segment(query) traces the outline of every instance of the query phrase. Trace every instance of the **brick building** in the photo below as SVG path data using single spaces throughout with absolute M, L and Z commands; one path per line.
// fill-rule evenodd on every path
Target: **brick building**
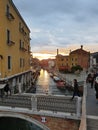
M 79 65 L 84 69 L 88 69 L 90 64 L 90 52 L 85 51 L 83 48 L 83 46 L 81 46 L 81 48 L 75 50 L 70 52 L 71 53 L 67 56 L 63 56 L 65 55 L 58 54 L 58 50 L 57 53 L 56 60 L 58 68 L 60 69 L 58 70 L 69 70 L 74 66 Z

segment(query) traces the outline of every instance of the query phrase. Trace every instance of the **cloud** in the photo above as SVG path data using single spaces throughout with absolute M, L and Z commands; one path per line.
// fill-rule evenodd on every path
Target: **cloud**
M 50 50 L 48 51 L 53 52 L 54 51 L 58 48 L 62 49 L 64 47 L 69 49 L 69 47 L 78 47 L 82 44 L 88 48 L 92 51 L 96 51 L 96 47 L 93 46 L 94 49 L 90 49 L 92 44 L 96 46 L 97 46 L 98 42 L 97 38 L 98 30 L 98 0 L 29 0 L 29 2 L 26 0 L 13 0 L 20 13 L 26 22 L 29 27 L 31 31 L 31 47 L 33 52 L 38 52 Z

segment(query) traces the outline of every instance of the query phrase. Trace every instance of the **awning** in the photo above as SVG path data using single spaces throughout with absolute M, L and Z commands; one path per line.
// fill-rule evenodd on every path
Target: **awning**
M 0 89 L 3 89 L 6 85 L 7 84 L 0 84 Z

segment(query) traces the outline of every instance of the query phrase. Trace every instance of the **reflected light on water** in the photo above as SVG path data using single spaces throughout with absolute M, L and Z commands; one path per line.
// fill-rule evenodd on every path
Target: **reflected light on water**
M 48 72 L 45 70 L 41 70 L 40 73 L 40 75 L 38 79 L 38 83 L 37 84 L 41 85 L 42 88 L 46 91 L 50 90 L 49 89 L 49 77 L 50 79 Z
M 48 85 L 49 83 L 49 76 L 46 70 L 43 71 L 44 80 L 43 85 Z

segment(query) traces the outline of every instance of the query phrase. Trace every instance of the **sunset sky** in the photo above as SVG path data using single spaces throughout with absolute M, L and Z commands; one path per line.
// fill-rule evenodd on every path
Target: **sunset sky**
M 13 0 L 13 1 L 20 13 L 23 18 L 27 24 L 31 31 L 31 50 L 33 54 L 34 57 L 37 57 L 37 54 L 41 54 L 39 55 L 44 58 L 52 57 L 56 55 L 56 50 L 59 49 L 59 52 L 64 54 L 68 54 L 70 50 L 74 50 L 78 48 L 82 45 L 83 45 L 85 50 L 92 52 L 94 52 L 98 51 L 98 0 L 28 0 Z

